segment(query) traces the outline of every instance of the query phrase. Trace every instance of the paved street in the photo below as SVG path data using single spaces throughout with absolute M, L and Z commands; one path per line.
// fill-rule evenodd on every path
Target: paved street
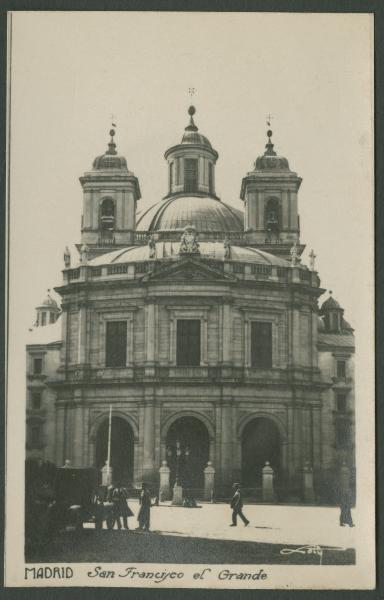
M 87 524 L 85 530 L 79 534 L 72 532 L 61 533 L 50 545 L 39 551 L 30 554 L 29 561 L 104 561 L 123 562 L 130 561 L 155 562 L 242 563 L 319 564 L 319 557 L 296 552 L 281 556 L 280 550 L 286 547 L 319 546 L 331 549 L 323 551 L 322 563 L 343 564 L 353 562 L 355 541 L 359 528 L 340 527 L 338 522 L 339 508 L 291 506 L 245 505 L 244 511 L 251 524 L 246 528 L 240 521 L 237 527 L 229 527 L 231 520 L 231 512 L 227 504 L 202 504 L 201 508 L 191 509 L 164 504 L 151 510 L 151 533 L 116 531 L 95 532 L 93 525 Z M 136 515 L 138 511 L 138 501 L 129 501 L 130 506 Z M 129 519 L 130 529 L 137 527 L 136 516 Z M 349 550 L 334 550 L 330 548 L 340 548 Z

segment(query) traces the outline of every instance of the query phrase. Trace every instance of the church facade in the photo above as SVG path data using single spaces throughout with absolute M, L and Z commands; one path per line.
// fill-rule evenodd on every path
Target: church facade
M 94 160 L 93 167 L 80 178 L 84 196 L 78 263 L 72 264 L 70 253 L 66 250 L 62 284 L 55 289 L 62 299 L 60 308 L 50 296 L 39 308 L 27 348 L 27 456 L 51 461 L 60 466 L 68 459 L 73 466 L 104 467 L 107 456 L 109 414 L 112 410 L 111 441 L 111 462 L 114 480 L 136 485 L 145 480 L 158 487 L 160 465 L 169 465 L 172 486 L 178 472 L 186 486 L 199 494 L 204 484 L 204 470 L 208 463 L 215 469 L 215 493 L 226 497 L 233 481 L 240 481 L 252 496 L 260 489 L 262 469 L 268 462 L 273 469 L 277 500 L 303 499 L 303 471 L 313 470 L 315 496 L 325 500 L 343 461 L 354 470 L 354 335 L 341 306 L 332 296 L 319 305 L 319 299 L 324 293 L 312 254 L 307 267 L 300 258 L 305 246 L 301 243 L 298 201 L 301 178 L 291 170 L 287 159 L 276 154 L 269 129 L 266 148 L 240 183 L 244 212 L 222 202 L 215 192 L 215 166 L 219 155 L 194 122 L 195 107 L 189 107 L 189 122 L 179 143 L 165 151 L 169 184 L 166 196 L 146 210 L 139 210 L 140 188 L 138 180 L 116 148 L 113 129 L 107 151 Z

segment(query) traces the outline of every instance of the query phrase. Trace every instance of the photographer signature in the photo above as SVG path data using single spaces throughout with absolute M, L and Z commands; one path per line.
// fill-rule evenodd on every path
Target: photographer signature
M 346 548 L 338 547 L 322 547 L 318 545 L 307 545 L 302 547 L 294 548 L 284 548 L 280 550 L 280 554 L 284 555 L 288 555 L 296 553 L 306 555 L 316 555 L 320 557 L 320 565 L 322 562 L 323 553 L 325 550 L 340 551 L 346 551 Z

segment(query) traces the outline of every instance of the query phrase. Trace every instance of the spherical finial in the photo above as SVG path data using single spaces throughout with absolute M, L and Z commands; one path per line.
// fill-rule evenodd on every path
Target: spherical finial
M 333 292 L 332 291 L 331 289 L 329 292 L 329 293 L 331 296 Z
M 192 105 L 191 105 L 188 110 L 188 114 L 191 116 L 193 116 L 196 112 L 196 108 Z
M 109 134 L 112 138 L 115 134 L 115 131 L 116 130 L 112 129 L 109 131 Z
M 273 133 L 272 130 L 269 129 L 267 132 L 267 136 L 270 138 L 271 138 Z

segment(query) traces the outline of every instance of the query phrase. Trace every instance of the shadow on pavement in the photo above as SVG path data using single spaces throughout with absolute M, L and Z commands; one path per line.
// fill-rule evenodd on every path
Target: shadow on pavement
M 43 547 L 26 549 L 26 562 L 42 562 L 46 563 L 57 562 L 132 562 L 192 564 L 296 564 L 318 565 L 320 561 L 319 554 L 300 551 L 300 546 L 244 541 L 221 540 L 165 534 L 158 532 L 138 532 L 134 530 L 100 530 L 86 529 L 80 532 L 68 531 L 61 533 Z M 340 549 L 327 547 L 323 549 L 322 564 L 342 565 L 355 564 L 355 552 L 354 548 Z M 294 550 L 288 554 L 281 554 L 280 550 L 288 547 Z

